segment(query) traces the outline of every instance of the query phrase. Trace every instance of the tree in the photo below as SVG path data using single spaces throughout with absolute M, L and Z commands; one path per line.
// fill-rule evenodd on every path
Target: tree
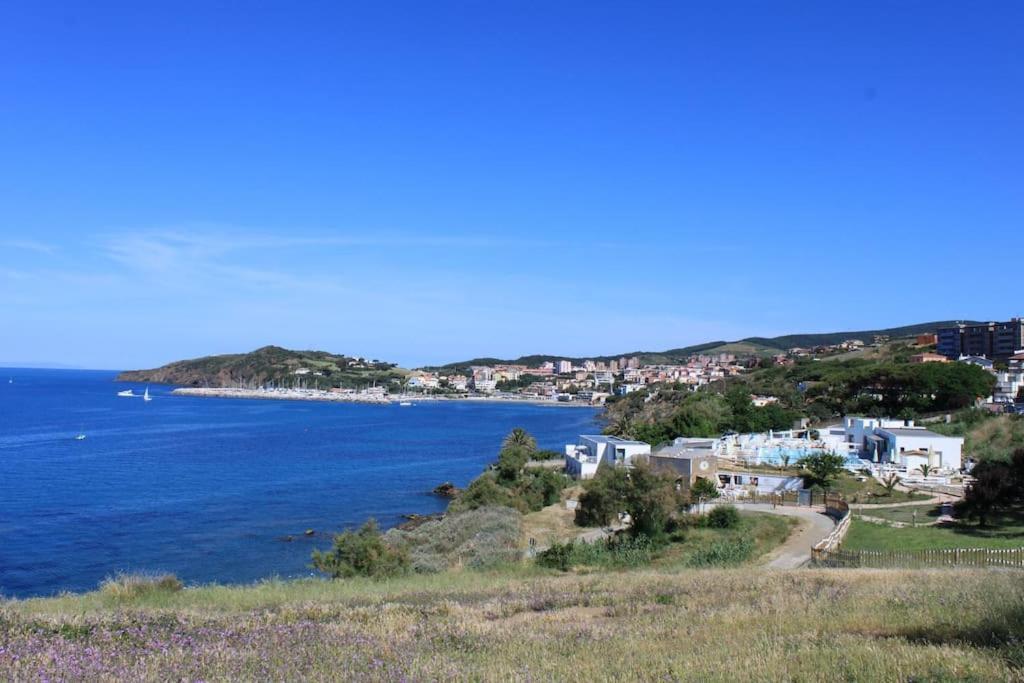
M 645 536 L 652 539 L 663 537 L 669 518 L 685 503 L 685 494 L 677 490 L 674 478 L 668 475 L 656 473 L 645 464 L 638 464 L 629 469 L 618 467 L 600 467 L 594 479 L 587 482 L 576 512 L 576 524 L 583 526 L 604 526 L 615 520 L 620 513 L 628 513 L 631 520 L 630 533 L 635 536 Z
M 923 477 L 928 477 L 931 472 L 933 468 L 928 464 L 922 464 L 919 468 Z
M 881 483 L 885 490 L 887 496 L 891 496 L 896 486 L 900 480 L 898 476 L 894 473 L 891 473 L 881 480 Z
M 334 537 L 332 549 L 325 552 L 314 550 L 312 557 L 312 567 L 334 578 L 350 578 L 356 576 L 366 576 L 376 578 L 384 578 L 402 574 L 409 570 L 410 560 L 407 550 L 401 547 L 393 547 L 386 542 L 381 534 L 375 521 L 371 518 L 357 531 L 348 530 Z
M 495 467 L 500 481 L 506 484 L 513 483 L 518 479 L 530 456 L 530 451 L 523 447 L 518 445 L 514 445 L 503 448 L 499 455 L 498 460 Z
M 506 436 L 502 444 L 502 450 L 513 448 L 517 448 L 525 450 L 528 454 L 536 451 L 537 447 L 536 439 L 524 429 L 520 428 L 515 428 Z
M 713 481 L 703 477 L 698 477 L 694 482 L 690 489 L 691 499 L 697 499 L 710 500 L 719 497 L 719 492 L 717 487 Z
M 964 498 L 954 505 L 957 516 L 966 519 L 976 519 L 982 525 L 986 525 L 993 514 L 1012 506 L 1021 504 L 1024 500 L 1024 449 L 1017 449 L 1010 458 L 1009 462 L 985 461 L 976 465 L 972 471 L 975 481 L 966 489 Z
M 825 452 L 818 452 L 803 457 L 799 462 L 808 472 L 811 485 L 818 485 L 824 488 L 829 488 L 835 479 L 844 471 L 845 459 L 838 454 Z
M 789 465 L 791 457 L 788 453 L 784 453 L 780 456 L 781 468 L 786 469 Z

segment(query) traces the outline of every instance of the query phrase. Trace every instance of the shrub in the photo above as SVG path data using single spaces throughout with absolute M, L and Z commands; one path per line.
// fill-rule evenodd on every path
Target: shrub
M 370 519 L 357 531 L 346 531 L 334 537 L 333 546 L 328 552 L 314 551 L 312 558 L 312 567 L 334 578 L 350 578 L 356 576 L 366 576 L 374 578 L 387 578 L 405 573 L 410 565 L 409 555 L 405 548 L 392 546 L 385 541 L 374 519 Z
M 699 549 L 688 559 L 688 565 L 694 567 L 728 566 L 741 564 L 749 560 L 753 553 L 755 545 L 750 538 L 738 538 L 736 539 L 725 539 L 715 541 L 705 548 Z
M 449 506 L 449 512 L 458 512 L 492 506 L 502 506 L 515 507 L 515 502 L 511 490 L 499 484 L 493 472 L 486 472 L 473 481 Z
M 100 586 L 100 590 L 103 595 L 116 599 L 132 599 L 147 595 L 159 593 L 174 593 L 183 589 L 183 583 L 173 574 L 157 574 L 121 573 L 104 581 Z
M 441 572 L 458 565 L 479 569 L 483 569 L 518 559 L 522 517 L 515 509 L 502 506 L 492 506 L 448 514 L 442 519 L 426 523 L 412 530 L 391 529 L 386 536 L 389 542 L 406 548 L 410 555 L 412 570 L 421 573 Z
M 721 505 L 713 508 L 707 515 L 707 526 L 720 529 L 731 529 L 737 527 L 740 522 L 740 518 L 738 510 L 733 505 Z
M 549 548 L 539 553 L 536 559 L 537 565 L 566 571 L 575 566 L 586 566 L 606 568 L 620 568 L 645 566 L 650 563 L 655 546 L 650 539 L 644 536 L 633 536 L 620 535 L 589 543 L 582 541 L 572 541 L 561 544 L 555 543 Z

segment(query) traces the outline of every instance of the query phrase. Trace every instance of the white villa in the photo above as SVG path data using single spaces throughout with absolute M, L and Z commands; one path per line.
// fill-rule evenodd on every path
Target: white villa
M 878 464 L 892 464 L 904 467 L 910 472 L 924 464 L 936 469 L 947 470 L 960 470 L 964 438 L 941 435 L 917 425 L 911 420 L 847 417 L 842 424 L 820 430 L 820 438 L 838 452 L 856 451 L 862 458 Z
M 600 463 L 629 466 L 637 456 L 648 456 L 651 452 L 651 446 L 644 442 L 623 439 L 615 436 L 595 435 L 580 435 L 577 444 L 568 444 L 565 448 L 565 461 L 566 473 L 576 479 L 589 479 L 595 476 Z

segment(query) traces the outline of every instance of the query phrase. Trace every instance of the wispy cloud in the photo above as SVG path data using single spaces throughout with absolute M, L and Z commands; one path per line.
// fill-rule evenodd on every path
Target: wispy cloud
M 29 251 L 48 255 L 56 253 L 57 249 L 54 245 L 34 240 L 15 239 L 13 240 L 0 240 L 0 249 L 7 249 Z

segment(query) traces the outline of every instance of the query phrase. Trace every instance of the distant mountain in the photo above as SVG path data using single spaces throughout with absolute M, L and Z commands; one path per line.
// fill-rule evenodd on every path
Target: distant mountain
M 408 373 L 394 364 L 319 351 L 296 351 L 274 346 L 267 346 L 249 353 L 220 355 L 173 362 L 156 369 L 121 372 L 116 381 L 141 382 L 208 387 L 261 386 L 271 383 L 281 386 L 304 385 L 311 388 L 328 388 L 335 387 L 356 388 L 376 383 L 385 385 L 394 382 L 401 382 Z
M 715 341 L 657 352 L 649 351 L 635 351 L 604 356 L 577 357 L 537 354 L 511 359 L 481 358 L 447 364 L 437 369 L 459 369 L 475 365 L 516 364 L 535 366 L 547 361 L 569 360 L 575 363 L 586 360 L 607 361 L 624 357 L 639 357 L 642 363 L 653 364 L 672 364 L 682 362 L 690 356 L 700 354 L 733 353 L 737 355 L 773 355 L 795 347 L 811 347 L 835 344 L 848 340 L 860 340 L 869 344 L 876 336 L 883 335 L 895 339 L 916 336 L 920 334 L 934 333 L 937 329 L 968 321 L 937 321 L 883 329 L 824 333 L 794 334 L 770 338 L 760 337 L 750 337 L 732 342 Z

